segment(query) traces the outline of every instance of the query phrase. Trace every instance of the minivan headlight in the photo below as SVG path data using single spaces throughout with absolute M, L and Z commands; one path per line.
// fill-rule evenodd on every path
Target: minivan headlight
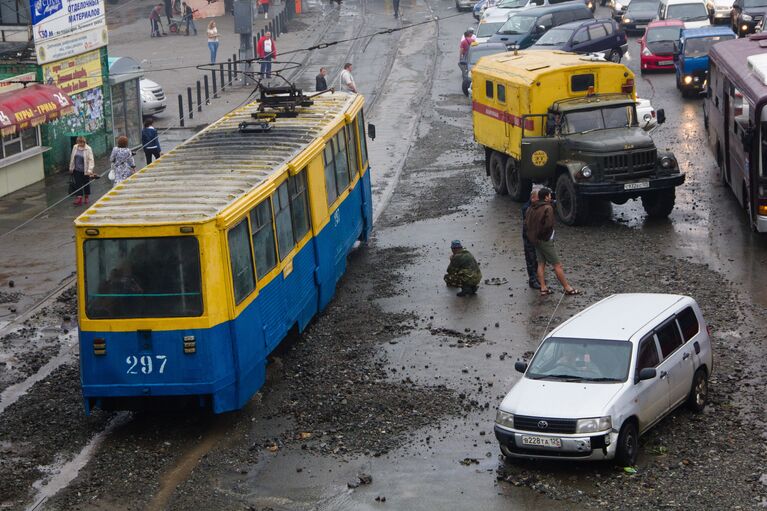
M 582 419 L 578 419 L 576 427 L 576 433 L 588 433 L 604 431 L 612 428 L 611 416 L 607 416 L 605 417 Z
M 514 426 L 514 418 L 513 414 L 504 411 L 499 409 L 497 413 L 495 422 L 499 425 L 503 427 L 512 429 Z

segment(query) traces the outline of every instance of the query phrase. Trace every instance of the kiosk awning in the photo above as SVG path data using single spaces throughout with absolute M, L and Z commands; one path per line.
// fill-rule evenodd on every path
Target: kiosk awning
M 33 84 L 22 89 L 0 93 L 0 132 L 3 136 L 13 134 L 20 130 L 36 126 L 74 112 L 73 102 L 69 96 L 57 87 L 52 85 Z

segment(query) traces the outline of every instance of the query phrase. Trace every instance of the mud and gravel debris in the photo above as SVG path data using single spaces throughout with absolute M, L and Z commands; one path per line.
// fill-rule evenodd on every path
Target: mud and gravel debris
M 19 292 L 10 292 L 0 291 L 0 304 L 18 303 L 23 294 Z

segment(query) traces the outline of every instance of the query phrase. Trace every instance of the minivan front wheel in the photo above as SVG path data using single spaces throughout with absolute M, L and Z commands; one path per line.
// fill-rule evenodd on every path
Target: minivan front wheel
M 707 374 L 705 368 L 701 367 L 694 374 L 692 381 L 690 393 L 688 397 L 687 404 L 690 409 L 696 412 L 702 412 L 707 404 L 708 394 L 708 385 Z
M 620 466 L 626 467 L 635 465 L 638 454 L 638 430 L 634 421 L 630 420 L 625 422 L 621 428 L 618 439 L 615 461 Z

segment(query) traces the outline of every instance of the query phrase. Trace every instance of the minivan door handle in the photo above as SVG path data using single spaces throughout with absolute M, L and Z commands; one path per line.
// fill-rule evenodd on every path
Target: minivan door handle
M 682 359 L 685 360 L 686 360 L 690 357 L 690 353 L 689 352 L 685 352 L 683 355 Z
M 660 374 L 660 378 L 663 379 L 667 376 L 667 372 L 665 371 L 661 371 Z

